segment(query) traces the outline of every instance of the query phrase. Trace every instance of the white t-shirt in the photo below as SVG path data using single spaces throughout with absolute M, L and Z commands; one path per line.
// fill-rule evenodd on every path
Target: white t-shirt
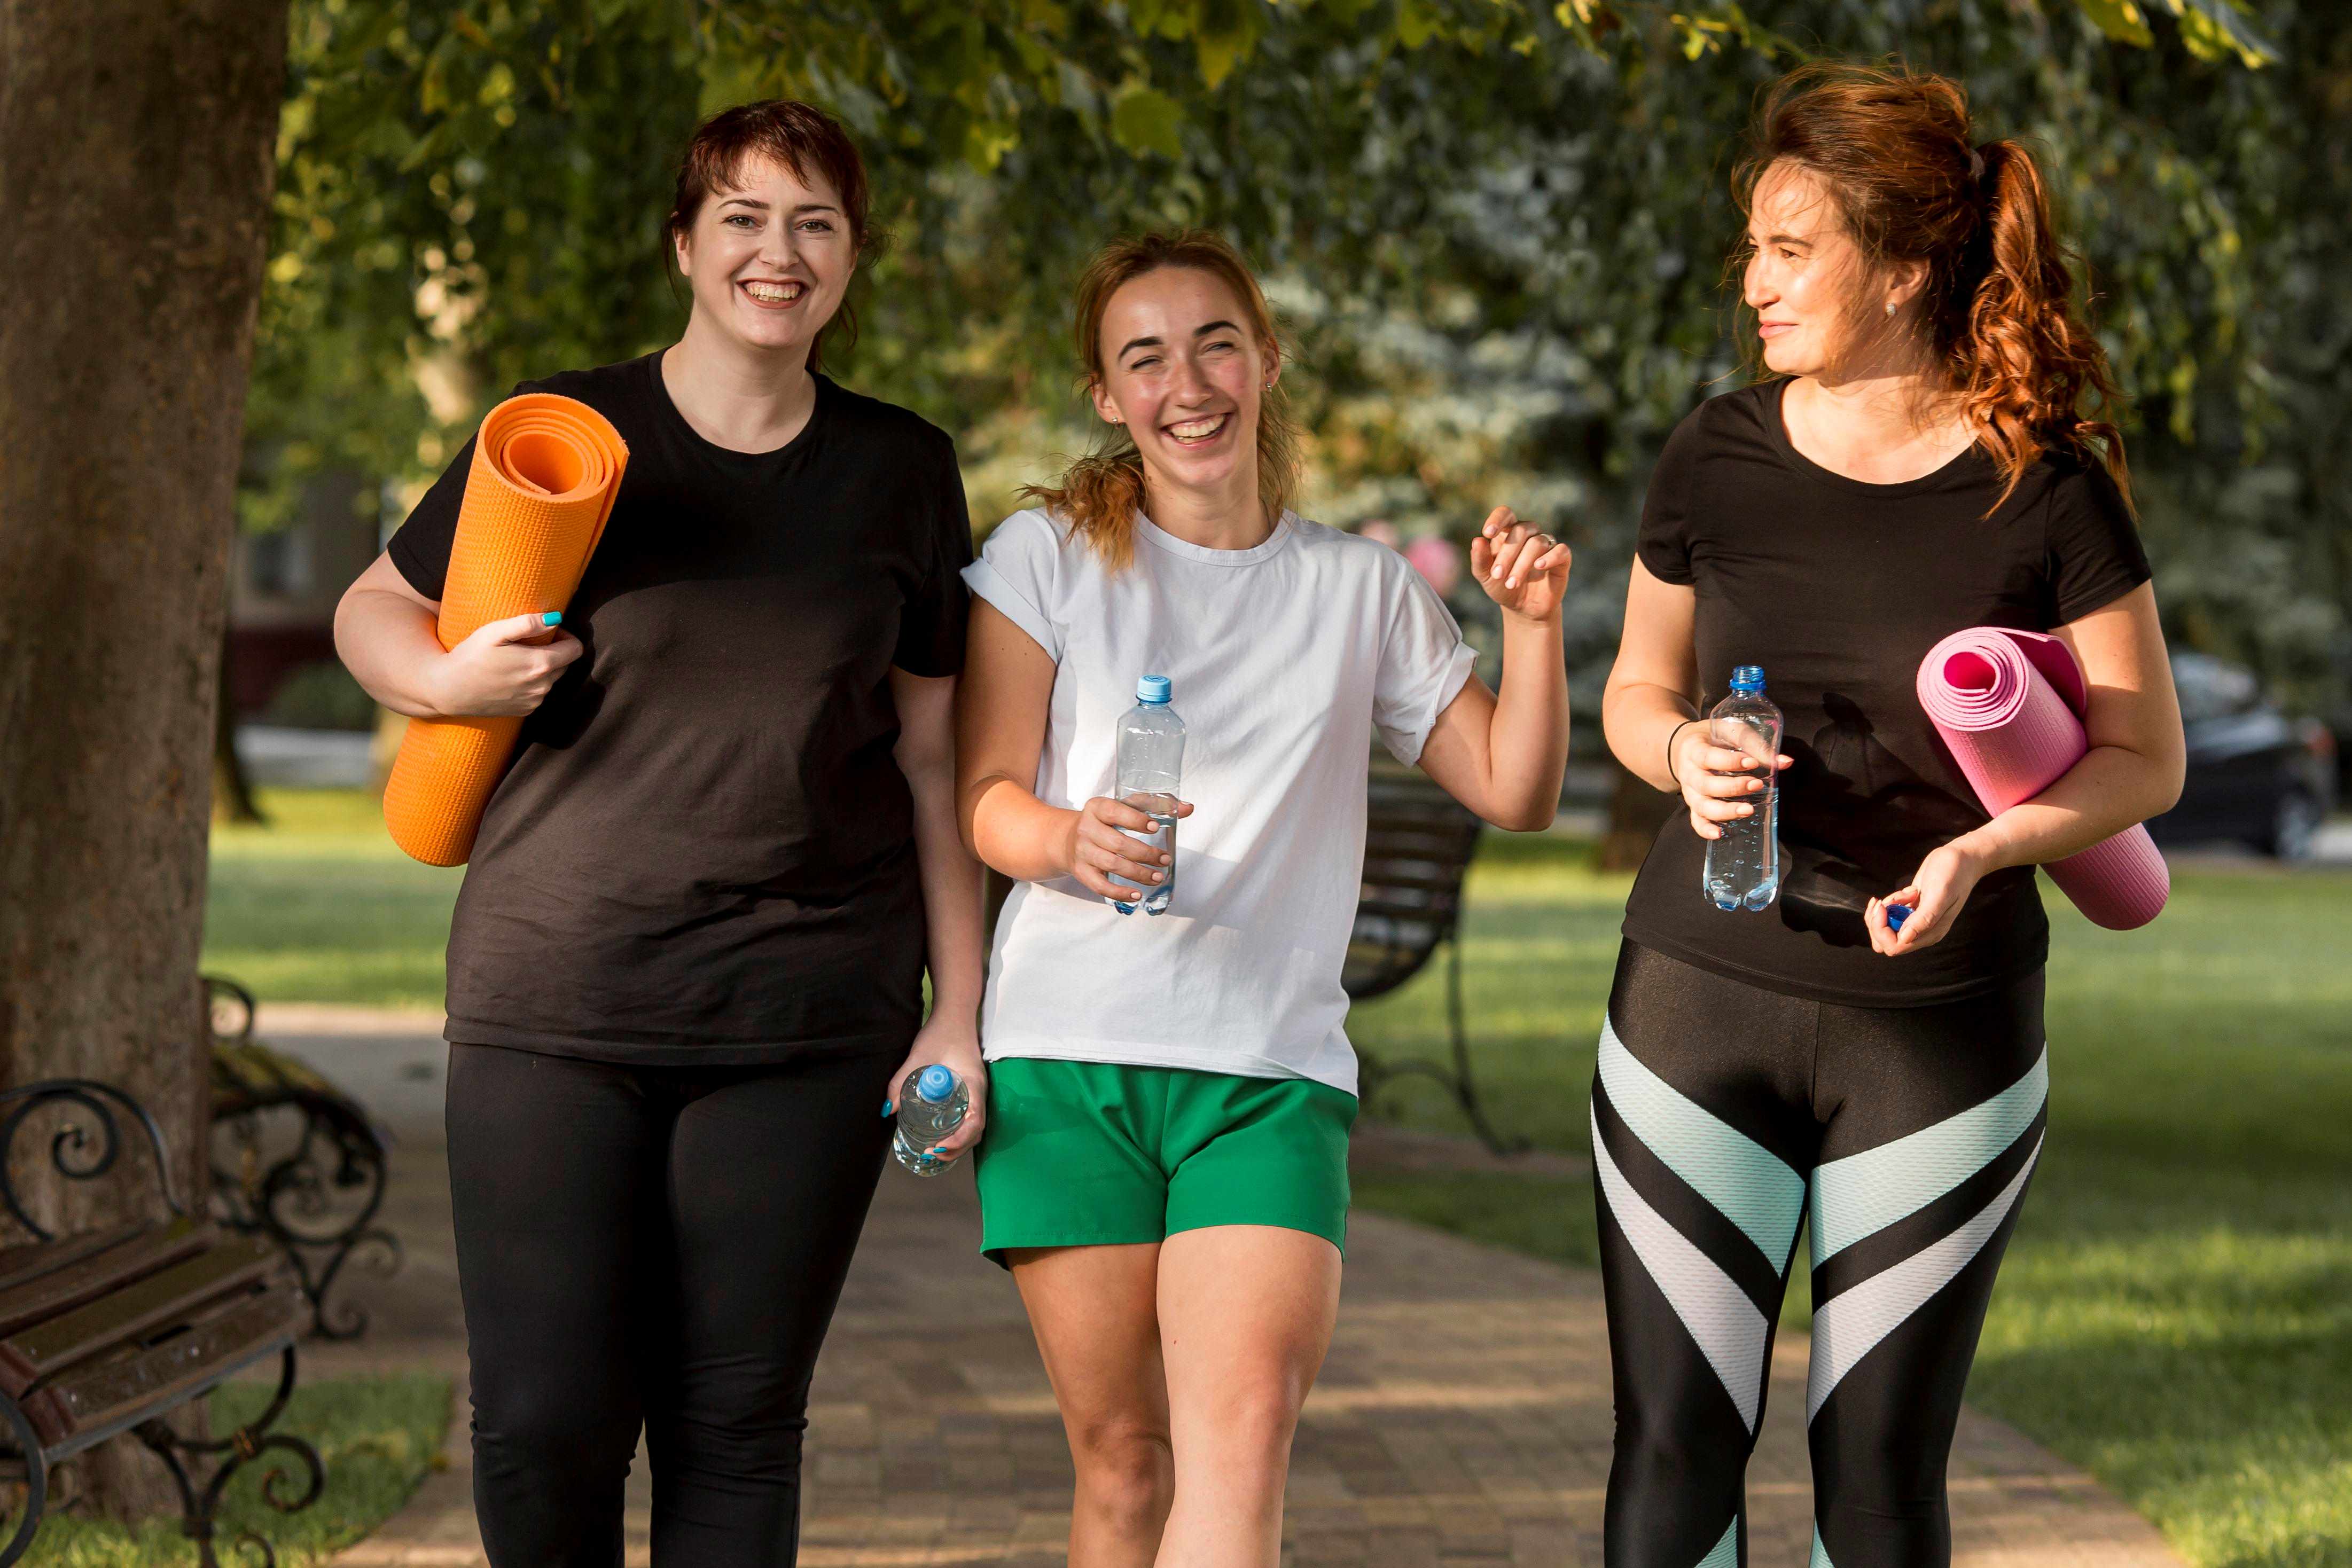
M 1198 548 L 1138 517 L 1133 564 L 1116 576 L 1056 518 L 1028 509 L 1003 521 L 963 575 L 971 590 L 1031 636 L 1058 664 L 1034 791 L 1045 804 L 1072 810 L 1115 790 L 1116 722 L 1134 705 L 1139 674 L 1168 675 L 1173 709 L 1188 727 L 1181 793 L 1196 810 L 1177 825 L 1173 902 L 1166 915 L 1123 915 L 1072 878 L 1014 885 L 996 929 L 981 1025 L 985 1056 L 1090 1061 L 1318 1081 L 1353 1093 L 1358 1081 L 1339 977 L 1360 891 L 1370 745 L 1375 731 L 1400 761 L 1414 762 L 1436 718 L 1469 678 L 1475 658 L 1441 600 L 1395 550 L 1286 514 L 1265 542 L 1243 551 Z

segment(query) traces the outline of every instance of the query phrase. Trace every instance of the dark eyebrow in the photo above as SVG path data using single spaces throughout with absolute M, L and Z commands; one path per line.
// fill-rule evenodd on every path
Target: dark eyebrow
M 1810 239 L 1783 233 L 1775 233 L 1767 236 L 1765 244 L 1776 246 L 1793 246 L 1810 248 L 1813 242 Z
M 1240 331 L 1236 324 L 1230 321 L 1221 319 L 1202 325 L 1195 330 L 1194 336 L 1199 337 L 1217 330 Z
M 1155 336 L 1146 336 L 1133 340 L 1122 346 L 1118 351 L 1117 358 L 1122 359 L 1129 352 L 1139 348 L 1157 348 L 1164 346 L 1164 340 Z

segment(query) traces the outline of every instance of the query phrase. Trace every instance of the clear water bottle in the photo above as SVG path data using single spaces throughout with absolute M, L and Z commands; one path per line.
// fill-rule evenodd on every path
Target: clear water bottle
M 952 1070 L 936 1062 L 908 1075 L 898 1092 L 892 1152 L 900 1166 L 919 1176 L 931 1176 L 945 1171 L 956 1156 L 940 1158 L 929 1152 L 961 1125 L 969 1109 L 969 1091 Z
M 1138 902 L 1114 902 L 1120 913 L 1131 915 L 1139 905 L 1153 916 L 1168 910 L 1176 882 L 1175 837 L 1186 727 L 1169 705 L 1173 691 L 1168 676 L 1141 675 L 1137 684 L 1138 704 L 1119 719 L 1117 740 L 1117 799 L 1148 814 L 1154 826 L 1150 833 L 1123 830 L 1170 857 L 1163 881 L 1148 888 L 1116 875 L 1109 880 L 1143 894 Z
M 1780 860 L 1777 830 L 1777 758 L 1782 734 L 1782 714 L 1766 695 L 1761 666 L 1739 666 L 1732 673 L 1729 694 L 1710 714 L 1710 738 L 1716 747 L 1743 751 L 1759 762 L 1746 776 L 1762 778 L 1764 789 L 1746 799 L 1755 809 L 1752 814 L 1719 824 L 1723 832 L 1707 846 L 1703 883 L 1706 894 L 1719 910 L 1762 911 L 1774 902 L 1780 887 Z

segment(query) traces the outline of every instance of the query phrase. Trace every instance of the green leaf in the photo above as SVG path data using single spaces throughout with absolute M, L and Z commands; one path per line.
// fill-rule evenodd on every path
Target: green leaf
M 1204 85 L 1214 91 L 1240 62 L 1247 58 L 1255 47 L 1264 25 L 1258 0 L 1202 0 L 1196 15 L 1194 38 L 1197 59 Z
M 2258 68 L 2276 61 L 2276 50 L 2255 33 L 2239 0 L 2161 0 L 2179 21 L 2185 45 L 2200 58 L 2216 61 L 2234 56 L 2249 68 Z
M 1121 147 L 1136 154 L 1154 152 L 1173 160 L 1181 158 L 1182 150 L 1179 133 L 1183 119 L 1182 110 L 1171 98 L 1146 85 L 1132 83 L 1121 89 L 1115 101 L 1111 121 L 1112 135 Z
M 2154 40 L 2139 5 L 2133 0 L 2078 0 L 2083 10 L 2109 37 L 2142 47 L 2152 47 Z

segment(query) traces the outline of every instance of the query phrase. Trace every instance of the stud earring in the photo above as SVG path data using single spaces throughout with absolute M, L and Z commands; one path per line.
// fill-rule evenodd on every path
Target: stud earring
M 1895 301 L 1890 300 L 1885 303 L 1885 310 L 1886 315 L 1890 317 L 1895 312 L 1896 306 Z

